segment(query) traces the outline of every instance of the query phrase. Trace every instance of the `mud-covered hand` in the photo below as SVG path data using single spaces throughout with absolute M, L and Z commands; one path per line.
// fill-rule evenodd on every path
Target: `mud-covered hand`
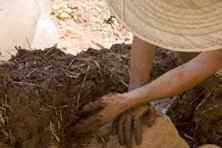
M 97 101 L 91 103 L 83 107 L 81 114 L 83 117 L 77 124 L 74 128 L 76 132 L 83 133 L 92 132 L 96 130 L 106 124 L 112 121 L 119 116 L 119 115 L 127 110 L 128 110 L 128 99 L 121 94 L 115 94 L 111 95 L 105 96 L 100 99 Z
M 145 105 L 132 109 L 128 111 L 122 115 L 113 123 L 118 135 L 120 144 L 125 146 L 128 148 L 132 148 L 135 139 L 135 141 L 136 145 L 140 145 L 142 141 L 142 125 L 147 124 L 145 125 L 150 126 L 154 123 L 157 116 L 157 114 L 154 108 L 150 105 Z

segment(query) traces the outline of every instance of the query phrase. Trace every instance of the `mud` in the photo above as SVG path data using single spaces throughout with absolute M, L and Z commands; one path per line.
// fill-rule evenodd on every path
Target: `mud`
M 52 48 L 41 51 L 28 51 L 21 49 L 18 50 L 18 55 L 14 57 L 8 62 L 0 66 L 1 81 L 0 86 L 0 98 L 3 117 L 3 120 L 1 124 L 1 140 L 5 143 L 9 143 L 13 146 L 18 147 L 35 147 L 47 147 L 51 144 L 57 144 L 63 147 L 80 147 L 78 146 L 63 146 L 70 141 L 77 145 L 82 140 L 76 141 L 74 134 L 69 132 L 69 128 L 75 123 L 78 118 L 77 114 L 81 106 L 94 100 L 99 97 L 111 92 L 122 92 L 126 90 L 128 78 L 127 74 L 128 70 L 127 64 L 129 59 L 126 55 L 129 47 L 125 45 L 125 50 L 116 50 L 118 49 L 95 51 L 97 50 L 90 49 L 86 52 L 82 53 L 75 57 L 64 53 L 56 48 Z
M 120 44 L 112 45 L 111 49 L 103 49 L 99 51 L 90 49 L 75 56 L 63 53 L 61 50 L 55 47 L 43 50 L 28 51 L 23 49 L 18 49 L 18 54 L 7 62 L 0 65 L 0 142 L 15 148 L 47 148 L 54 146 L 64 148 L 80 148 L 89 142 L 93 135 L 77 135 L 74 131 L 70 130 L 76 123 L 80 117 L 78 113 L 81 111 L 81 107 L 86 104 L 97 99 L 102 96 L 114 92 L 123 92 L 127 90 L 128 82 L 128 70 L 130 57 L 129 53 L 130 45 Z M 203 99 L 196 97 L 202 94 L 202 87 L 199 87 L 179 97 L 171 110 L 171 115 L 182 135 L 186 137 L 184 133 L 188 134 L 192 138 L 194 134 L 190 129 L 196 122 L 190 119 L 194 114 L 193 110 Z M 165 50 L 158 49 L 154 63 L 154 68 L 152 73 L 153 79 L 181 63 L 175 54 Z M 182 103 L 192 101 L 191 110 L 187 109 L 187 104 Z M 181 120 L 184 124 L 189 126 L 180 126 Z M 194 101 L 186 98 L 198 98 Z M 186 101 L 180 101 L 182 96 Z M 196 144 L 194 141 L 189 143 Z M 186 127 L 186 129 L 181 128 Z
M 48 147 L 51 145 L 57 145 L 60 147 L 80 147 L 89 140 L 90 135 L 75 135 L 75 131 L 70 130 L 79 118 L 78 113 L 83 105 L 111 92 L 123 92 L 127 90 L 128 80 L 128 71 L 129 55 L 130 45 L 114 45 L 110 50 L 103 49 L 99 51 L 90 49 L 75 56 L 64 53 L 55 47 L 49 49 L 32 51 L 28 51 L 23 49 L 18 49 L 18 54 L 9 61 L 0 66 L 0 100 L 1 104 L 0 109 L 1 113 L 0 142 L 8 144 L 13 147 L 20 148 L 33 147 L 31 148 Z M 172 65 L 174 59 L 167 58 L 166 53 L 160 52 L 159 58 L 169 59 L 164 67 L 153 74 L 160 74 L 165 70 L 167 65 Z M 156 66 L 161 65 L 157 59 Z M 173 67 L 168 66 L 168 70 Z
M 221 126 L 222 120 L 222 112 L 221 108 L 222 104 L 222 86 L 221 88 L 222 81 L 219 77 L 213 76 L 203 83 L 191 90 L 186 92 L 180 96 L 176 96 L 178 97 L 168 112 L 168 116 L 169 115 L 179 131 L 181 136 L 190 144 L 191 148 L 196 148 L 201 145 L 206 144 L 212 143 L 213 144 L 217 144 L 218 146 L 222 146 L 222 130 Z

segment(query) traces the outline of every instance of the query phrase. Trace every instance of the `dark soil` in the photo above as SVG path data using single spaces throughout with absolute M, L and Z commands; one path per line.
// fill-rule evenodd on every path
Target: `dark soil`
M 181 135 L 191 146 L 191 148 L 196 148 L 200 145 L 207 144 L 217 144 L 218 146 L 222 146 L 222 126 L 221 128 L 222 122 L 222 86 L 221 88 L 222 81 L 216 77 L 211 77 L 208 81 L 191 90 L 186 92 L 182 95 L 177 97 L 177 98 L 173 105 L 168 112 L 168 116 L 169 115 L 179 131 Z
M 29 51 L 18 48 L 18 54 L 9 61 L 0 65 L 0 144 L 4 143 L 16 148 L 47 148 L 54 145 L 63 148 L 82 148 L 84 144 L 89 142 L 91 135 L 76 135 L 75 131 L 69 130 L 75 125 L 79 118 L 79 112 L 82 106 L 101 97 L 102 96 L 112 92 L 123 92 L 127 90 L 128 80 L 128 65 L 130 57 L 129 55 L 130 45 L 118 44 L 109 49 L 103 49 L 99 51 L 90 49 L 75 56 L 64 53 L 55 47 L 43 50 Z M 192 117 L 194 109 L 201 101 L 203 87 L 199 87 L 182 96 L 187 101 L 179 101 L 184 99 L 178 99 L 171 111 L 171 115 L 180 131 L 183 136 L 190 135 L 191 143 L 196 144 L 192 141 L 195 134 L 189 129 L 194 129 Z M 154 63 L 154 69 L 152 74 L 153 78 L 158 76 L 181 63 L 176 56 L 176 55 L 166 50 L 158 50 L 156 56 Z M 187 109 L 187 104 L 182 103 L 192 101 L 191 110 Z M 179 126 L 182 122 L 186 125 Z M 193 101 L 194 95 L 196 99 Z M 181 128 L 186 127 L 186 129 Z
M 43 148 L 55 144 L 61 147 L 72 148 L 77 148 L 81 147 L 81 143 L 86 143 L 89 138 L 85 136 L 81 138 L 69 129 L 75 124 L 78 119 L 78 113 L 82 106 L 98 98 L 111 92 L 123 92 L 127 90 L 128 80 L 128 66 L 130 45 L 114 45 L 110 50 L 106 49 L 98 50 L 90 49 L 75 56 L 64 53 L 56 48 L 45 49 L 44 51 L 38 50 L 34 51 L 30 51 L 19 49 L 17 55 L 8 62 L 0 66 L 0 100 L 1 104 L 0 109 L 2 117 L 0 121 L 0 141 L 9 144 L 14 147 L 18 148 L 22 147 Z M 170 55 L 166 52 L 159 51 L 157 60 L 155 60 L 155 64 L 158 69 L 153 72 L 153 75 L 159 75 L 165 71 L 175 67 L 175 56 Z
M 76 56 L 66 54 L 56 48 L 45 49 L 44 51 L 39 50 L 35 51 L 28 51 L 21 49 L 18 50 L 18 54 L 8 62 L 0 66 L 0 99 L 3 117 L 3 121 L 0 128 L 1 129 L 0 138 L 4 143 L 8 143 L 17 148 L 24 147 L 43 148 L 55 143 L 63 147 L 79 147 L 79 143 L 83 138 L 77 141 L 74 136 L 74 133 L 69 133 L 69 128 L 74 125 L 78 118 L 77 114 L 81 106 L 94 100 L 99 97 L 111 92 L 122 92 L 127 89 L 128 75 L 127 77 L 128 69 L 127 63 L 129 58 L 128 55 L 129 46 L 124 46 L 124 49 L 114 48 L 110 50 L 105 49 L 98 51 L 91 49 Z

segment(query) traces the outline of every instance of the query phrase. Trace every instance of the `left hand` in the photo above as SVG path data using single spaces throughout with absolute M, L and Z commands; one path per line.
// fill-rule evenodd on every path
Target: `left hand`
M 111 95 L 105 96 L 98 100 L 83 107 L 82 112 L 81 110 L 81 115 L 87 115 L 87 117 L 80 120 L 74 128 L 78 133 L 85 133 L 94 131 L 106 124 L 112 121 L 119 116 L 119 115 L 129 109 L 129 99 L 125 96 L 121 94 L 113 94 L 115 95 Z
M 142 143 L 143 135 L 142 137 L 143 133 L 142 127 L 143 125 L 147 125 L 149 127 L 153 125 L 158 115 L 157 111 L 150 105 L 146 104 L 146 105 L 139 106 L 135 108 L 131 109 L 125 113 L 120 116 L 117 120 L 116 119 L 113 126 L 117 131 L 117 132 L 119 139 L 119 143 L 122 145 L 126 146 L 126 148 L 132 148 L 134 143 L 134 140 L 136 145 L 140 145 Z

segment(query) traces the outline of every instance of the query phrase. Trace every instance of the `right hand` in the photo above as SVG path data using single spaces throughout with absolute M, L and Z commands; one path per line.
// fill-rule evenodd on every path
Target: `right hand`
M 77 131 L 80 133 L 85 133 L 94 131 L 106 124 L 114 120 L 122 113 L 129 109 L 129 99 L 125 96 L 122 94 L 114 94 L 110 95 L 107 95 L 96 101 L 88 104 L 84 106 L 80 114 L 83 115 L 83 116 L 73 128 L 73 129 L 76 133 Z M 87 115 L 86 117 L 84 116 Z
M 119 138 L 119 142 L 120 144 L 125 146 L 128 148 L 132 148 L 134 142 L 132 141 L 135 141 L 136 145 L 140 145 L 142 142 L 142 133 L 143 135 L 142 129 L 142 125 L 145 125 L 143 124 L 144 122 L 147 126 L 151 126 L 153 125 L 158 114 L 157 113 L 154 108 L 150 105 L 144 105 L 133 109 L 132 109 L 120 116 L 113 124 L 114 128 L 118 131 L 117 132 Z

